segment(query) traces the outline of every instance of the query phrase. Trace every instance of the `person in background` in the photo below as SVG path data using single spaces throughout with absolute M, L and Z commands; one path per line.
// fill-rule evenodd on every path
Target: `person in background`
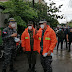
M 67 39 L 68 43 L 69 41 L 69 45 L 68 52 L 72 51 L 71 50 L 71 46 L 72 40 L 72 29 L 71 27 L 68 31 L 67 36 L 66 35 Z
M 64 32 L 62 28 L 60 28 L 57 34 L 58 39 L 57 50 L 58 51 L 59 44 L 61 43 L 61 51 L 63 48 L 63 41 L 65 36 Z
M 15 39 L 17 36 L 16 26 L 16 22 L 14 18 L 9 18 L 9 23 L 8 28 L 7 26 L 4 30 L 3 28 L 2 37 L 4 49 L 4 59 L 3 63 L 2 72 L 8 72 L 6 70 L 8 66 L 9 64 L 10 66 L 10 72 L 17 72 L 16 68 L 15 70 L 13 64 L 15 52 L 16 44 Z
M 68 32 L 68 28 L 65 28 L 64 30 L 65 38 L 64 39 L 66 43 L 66 49 L 68 49 L 67 44 L 67 37 L 66 36 Z
M 36 43 L 37 43 L 35 39 L 34 38 L 35 30 L 33 26 L 33 22 L 31 20 L 28 25 L 28 29 L 27 27 L 24 32 L 22 34 L 21 39 L 22 43 L 23 51 L 25 51 L 27 55 L 29 67 L 28 72 L 36 72 L 35 67 L 36 62 L 37 48 Z
M 47 25 L 47 21 L 43 20 L 39 22 L 40 28 L 38 32 L 36 29 L 35 34 L 35 39 L 37 39 L 37 45 L 36 43 L 37 47 L 37 51 L 39 52 L 40 56 L 41 62 L 44 72 L 52 72 L 52 66 L 51 65 L 52 61 L 52 57 L 53 51 L 55 47 L 57 42 L 56 35 L 53 29 L 51 28 L 49 28 L 51 27 Z

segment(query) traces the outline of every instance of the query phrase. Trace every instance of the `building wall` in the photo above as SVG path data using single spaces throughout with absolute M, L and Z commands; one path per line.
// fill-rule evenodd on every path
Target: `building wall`
M 0 0 L 1 1 L 8 1 L 6 0 Z
M 6 27 L 7 24 L 4 24 L 4 20 L 8 18 L 8 16 L 10 15 L 1 13 L 2 9 L 0 9 L 0 28 L 2 28 Z

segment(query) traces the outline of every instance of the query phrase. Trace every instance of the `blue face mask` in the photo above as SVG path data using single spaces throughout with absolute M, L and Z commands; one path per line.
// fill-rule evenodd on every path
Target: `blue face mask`
M 70 28 L 69 26 L 68 29 Z
M 60 32 L 62 29 L 59 29 Z

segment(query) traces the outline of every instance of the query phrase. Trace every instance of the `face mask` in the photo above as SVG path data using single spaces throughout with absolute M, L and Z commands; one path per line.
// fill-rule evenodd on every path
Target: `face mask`
M 41 28 L 44 29 L 44 25 L 40 25 Z
M 32 26 L 28 26 L 28 29 L 31 30 L 32 28 Z
M 61 31 L 63 29 L 58 29 Z
M 11 24 L 11 27 L 14 28 L 17 26 L 15 24 Z
M 72 29 L 69 30 L 72 32 Z

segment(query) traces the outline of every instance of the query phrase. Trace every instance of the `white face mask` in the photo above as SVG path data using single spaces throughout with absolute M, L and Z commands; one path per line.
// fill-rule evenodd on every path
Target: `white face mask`
M 41 28 L 44 29 L 44 25 L 40 25 Z
M 14 28 L 17 26 L 15 24 L 11 24 L 11 27 Z
M 32 26 L 28 26 L 28 29 L 31 30 L 32 28 Z

